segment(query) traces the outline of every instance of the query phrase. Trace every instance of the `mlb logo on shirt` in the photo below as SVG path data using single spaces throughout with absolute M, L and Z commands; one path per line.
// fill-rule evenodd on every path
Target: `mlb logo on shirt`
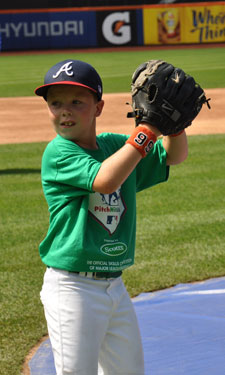
M 97 221 L 111 234 L 113 234 L 117 228 L 121 218 L 125 211 L 125 206 L 122 199 L 120 193 L 120 188 L 111 194 L 105 194 L 95 193 L 90 195 L 89 202 L 89 211 L 92 215 L 96 221 Z

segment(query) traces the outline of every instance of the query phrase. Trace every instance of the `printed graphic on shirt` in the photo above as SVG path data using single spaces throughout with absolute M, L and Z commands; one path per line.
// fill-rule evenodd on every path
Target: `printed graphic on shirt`
M 108 244 L 104 244 L 101 248 L 102 253 L 103 253 L 110 256 L 117 256 L 121 255 L 127 251 L 127 247 L 125 243 L 119 242 L 114 242 L 116 243 Z
M 113 234 L 116 230 L 124 213 L 125 213 L 126 209 L 125 205 L 120 194 L 120 188 L 112 194 L 101 194 L 96 192 L 90 195 L 89 200 L 89 212 L 93 215 L 94 219 L 98 221 L 110 234 Z

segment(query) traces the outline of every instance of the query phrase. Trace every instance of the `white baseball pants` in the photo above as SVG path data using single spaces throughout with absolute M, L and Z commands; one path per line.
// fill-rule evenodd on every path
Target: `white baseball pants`
M 107 280 L 96 280 L 58 269 L 48 268 L 45 273 L 41 296 L 44 307 L 57 375 L 144 375 L 144 363 L 141 339 L 134 308 L 121 277 Z

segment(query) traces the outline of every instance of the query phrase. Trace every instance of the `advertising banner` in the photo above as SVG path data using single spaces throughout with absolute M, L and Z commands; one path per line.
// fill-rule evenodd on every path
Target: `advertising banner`
M 88 8 L 81 10 L 77 8 L 24 10 L 0 11 L 0 50 L 5 51 L 49 49 L 67 49 L 105 47 L 155 45 L 203 43 L 212 43 L 225 42 L 225 2 L 215 2 L 213 3 L 202 3 L 172 4 L 149 5 L 137 7 L 114 7 Z
M 182 16 L 181 12 L 182 8 L 170 7 L 156 7 L 152 8 L 148 8 L 143 10 L 143 16 L 144 38 L 144 44 L 173 44 L 180 43 L 181 39 L 181 20 Z
M 46 49 L 50 48 L 51 49 L 74 48 L 81 47 L 96 47 L 97 43 L 96 36 L 96 12 L 90 12 L 42 12 L 14 13 L 0 14 L 0 30 L 2 50 L 17 50 Z
M 97 35 L 98 45 L 102 47 L 115 46 L 143 45 L 142 18 L 142 10 L 125 10 L 111 11 L 100 11 L 96 13 L 97 19 Z
M 218 4 L 212 5 L 208 3 L 210 5 L 183 4 L 183 6 L 158 6 L 150 8 L 144 8 L 143 13 L 144 43 L 146 45 L 157 44 L 161 45 L 172 44 L 205 43 L 210 43 L 225 42 L 225 4 Z
M 206 43 L 225 42 L 225 5 L 213 5 L 211 6 L 202 6 L 187 8 L 184 15 L 185 16 L 184 20 L 185 20 L 183 28 L 184 40 L 189 43 Z
M 117 46 L 130 46 L 143 45 L 143 30 L 142 9 L 114 10 L 107 9 L 105 10 L 66 11 L 65 9 L 61 11 L 52 10 L 48 12 L 43 10 L 42 11 L 12 12 L 0 13 L 0 34 L 2 38 L 2 50 L 6 51 L 11 50 L 53 49 L 102 47 Z

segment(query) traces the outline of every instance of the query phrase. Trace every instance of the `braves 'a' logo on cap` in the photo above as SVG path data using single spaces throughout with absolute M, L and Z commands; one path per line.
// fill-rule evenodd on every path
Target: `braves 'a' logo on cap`
M 57 78 L 63 71 L 64 73 L 65 71 L 66 75 L 71 76 L 73 76 L 73 68 L 71 64 L 72 64 L 72 61 L 71 61 L 69 62 L 68 62 L 61 66 L 61 68 L 56 72 L 57 73 L 53 75 L 53 78 Z

